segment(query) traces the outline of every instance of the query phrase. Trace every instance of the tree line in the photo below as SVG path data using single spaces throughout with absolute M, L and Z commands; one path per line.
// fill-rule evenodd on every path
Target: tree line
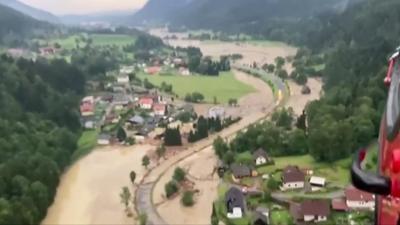
M 48 207 L 53 201 L 59 181 L 60 176 L 65 167 L 69 165 L 72 153 L 77 149 L 77 141 L 80 131 L 80 126 L 77 107 L 84 90 L 84 75 L 74 66 L 67 63 L 63 60 L 44 61 L 40 60 L 35 62 L 22 59 L 15 60 L 3 55 L 0 59 L 0 131 L 1 135 L 0 140 L 0 224 L 39 224 L 45 215 Z

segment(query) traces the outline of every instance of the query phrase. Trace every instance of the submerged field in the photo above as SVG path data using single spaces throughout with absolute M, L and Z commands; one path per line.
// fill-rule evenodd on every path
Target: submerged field
M 203 94 L 206 102 L 213 102 L 214 97 L 216 97 L 219 103 L 226 103 L 230 98 L 234 98 L 238 99 L 243 96 L 254 91 L 254 88 L 241 82 L 237 80 L 231 72 L 223 72 L 218 77 L 206 76 L 201 76 L 197 75 L 191 76 L 169 75 L 153 75 L 139 74 L 139 78 L 143 79 L 147 78 L 152 84 L 159 86 L 163 82 L 168 84 L 172 84 L 173 90 L 180 98 L 184 98 L 186 94 L 194 92 L 198 92 Z
M 90 35 L 90 37 L 93 41 L 93 45 L 97 46 L 114 45 L 119 46 L 123 46 L 134 43 L 136 39 L 134 36 L 132 36 L 121 34 L 92 34 L 94 35 Z M 71 49 L 76 47 L 76 41 L 79 37 L 78 35 L 74 35 L 66 38 L 52 40 L 51 43 L 56 43 L 60 44 L 63 48 L 67 49 Z

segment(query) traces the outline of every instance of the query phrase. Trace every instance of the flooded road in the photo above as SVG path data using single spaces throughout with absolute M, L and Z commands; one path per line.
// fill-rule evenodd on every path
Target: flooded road
M 123 186 L 127 186 L 131 189 L 131 193 L 134 194 L 131 182 L 129 176 L 129 172 L 133 170 L 137 173 L 136 183 L 143 177 L 144 169 L 141 163 L 142 157 L 154 147 L 147 145 L 140 145 L 132 147 L 125 147 L 113 146 L 96 149 L 91 153 L 71 166 L 62 177 L 53 205 L 48 210 L 47 215 L 42 224 L 50 225 L 59 224 L 133 224 L 135 219 L 126 217 L 124 210 L 124 206 L 121 204 L 119 195 Z

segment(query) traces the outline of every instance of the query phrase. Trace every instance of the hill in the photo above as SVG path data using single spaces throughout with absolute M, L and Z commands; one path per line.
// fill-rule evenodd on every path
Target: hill
M 167 23 L 171 21 L 175 14 L 181 10 L 185 10 L 185 8 L 198 1 L 201 2 L 205 0 L 174 0 L 170 1 L 162 0 L 149 0 L 142 9 L 135 13 L 132 18 L 132 23 L 137 24 L 162 24 Z
M 262 25 L 267 22 L 273 20 L 295 20 L 312 16 L 324 11 L 341 11 L 356 0 L 279 0 L 245 0 L 199 0 L 195 1 L 191 0 L 177 0 L 173 1 L 155 0 L 150 0 L 139 12 L 134 15 L 133 20 L 136 23 L 151 23 L 149 24 L 159 23 L 170 24 L 174 26 L 183 26 L 197 29 L 201 28 L 208 29 L 213 29 L 236 32 L 241 31 L 248 26 Z
M 1 5 L 0 6 L 0 44 L 13 45 L 19 45 L 24 38 L 32 37 L 36 34 L 52 28 L 52 25 L 45 22 L 39 21 L 21 13 L 11 8 Z
M 46 11 L 35 8 L 25 4 L 17 0 L 0 0 L 0 4 L 7 6 L 22 13 L 32 17 L 38 20 L 45 21 L 53 23 L 57 23 L 59 22 L 59 18 L 52 14 Z

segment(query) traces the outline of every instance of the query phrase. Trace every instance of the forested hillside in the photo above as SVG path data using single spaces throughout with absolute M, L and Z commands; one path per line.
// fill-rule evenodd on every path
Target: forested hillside
M 383 80 L 387 67 L 387 59 L 399 44 L 400 28 L 400 17 L 398 13 L 400 9 L 400 2 L 396 0 L 371 0 L 346 10 L 342 15 L 329 17 L 322 22 L 323 26 L 320 30 L 306 34 L 308 38 L 306 45 L 317 52 L 331 52 L 326 54 L 327 63 L 323 74 L 326 95 L 319 101 L 313 102 L 307 109 L 309 126 L 308 130 L 309 136 L 309 151 L 318 159 L 328 161 L 346 156 L 351 151 L 368 144 L 377 137 L 380 119 L 383 111 L 386 99 L 386 89 L 383 84 Z
M 43 10 L 38 9 L 25 4 L 17 0 L 0 0 L 0 4 L 14 9 L 15 10 L 34 18 L 38 20 L 45 21 L 53 23 L 55 23 L 59 22 L 59 18 L 54 15 L 50 13 Z
M 18 46 L 22 45 L 24 39 L 27 38 L 33 37 L 40 34 L 44 35 L 46 31 L 53 27 L 48 23 L 36 20 L 17 11 L 11 8 L 4 6 L 0 4 L 0 44 L 11 46 Z
M 50 62 L 40 60 L 36 62 L 24 60 L 15 61 L 3 55 L 0 59 L 0 159 L 0 224 L 39 224 L 45 215 L 47 208 L 53 200 L 59 180 L 60 175 L 65 167 L 70 163 L 70 157 L 76 147 L 80 127 L 78 110 L 79 100 L 84 90 L 84 76 L 79 70 L 62 60 L 58 60 Z

